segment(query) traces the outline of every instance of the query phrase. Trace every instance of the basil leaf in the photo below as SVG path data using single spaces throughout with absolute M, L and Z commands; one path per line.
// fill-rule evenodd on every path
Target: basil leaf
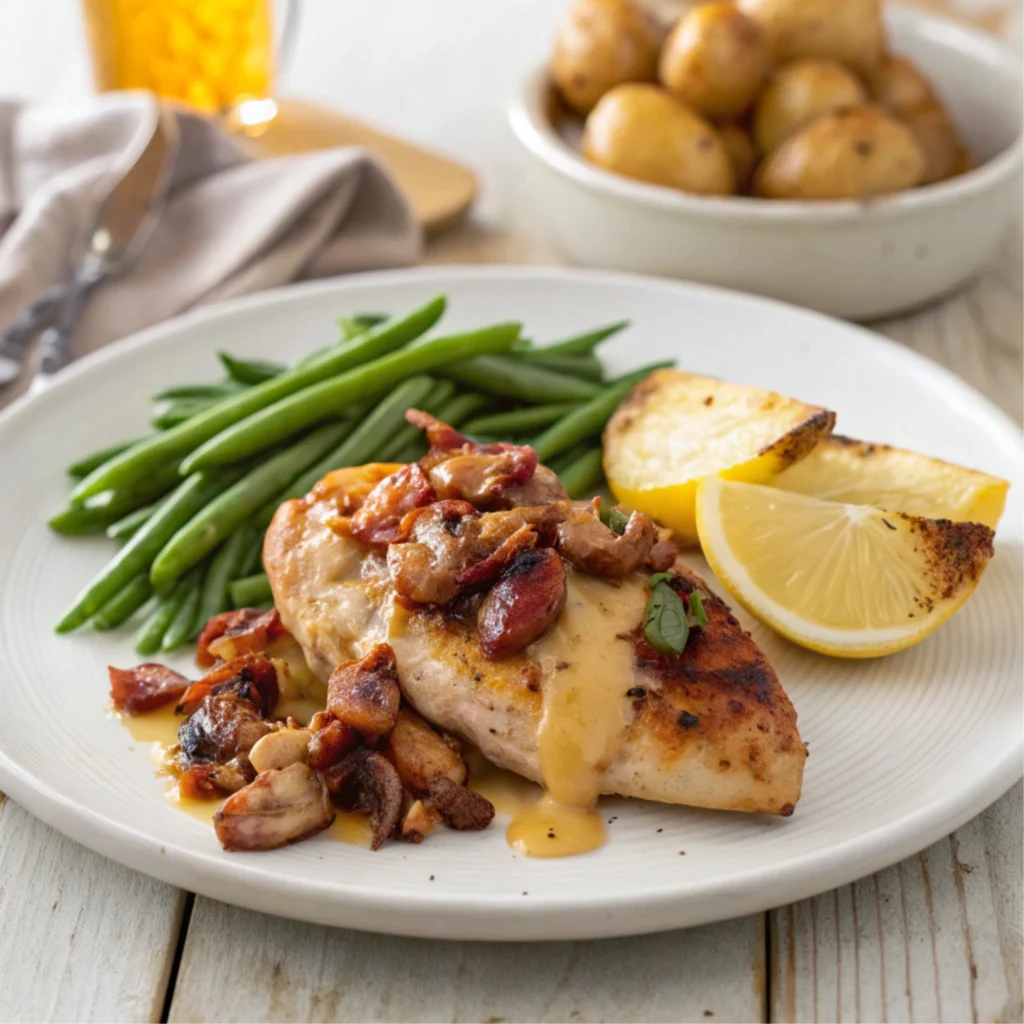
M 654 587 L 646 607 L 644 619 L 644 632 L 651 645 L 662 654 L 668 656 L 681 654 L 685 647 L 689 636 L 689 625 L 685 608 L 678 594 L 664 582 L 658 582 Z
M 606 508 L 604 502 L 600 503 L 598 511 L 599 518 L 602 523 L 614 532 L 621 536 L 624 532 L 628 521 L 628 517 L 616 508 L 610 505 Z
M 625 531 L 628 521 L 628 517 L 614 507 L 609 510 L 607 524 L 612 531 L 621 536 Z
M 703 605 L 703 596 L 702 592 L 698 590 L 694 590 L 689 596 L 688 607 L 688 613 L 689 625 L 703 627 L 708 625 L 708 618 Z
M 650 576 L 647 582 L 647 587 L 652 590 L 660 583 L 669 583 L 673 580 L 674 576 L 671 572 L 658 572 Z

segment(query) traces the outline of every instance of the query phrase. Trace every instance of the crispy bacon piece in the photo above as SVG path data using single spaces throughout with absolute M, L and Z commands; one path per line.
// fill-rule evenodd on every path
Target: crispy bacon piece
M 215 772 L 218 766 L 213 764 L 190 765 L 182 771 L 178 780 L 178 798 L 189 800 L 205 800 L 220 797 L 227 791 L 218 784 L 215 778 Z
M 346 530 L 352 537 L 369 546 L 381 548 L 402 539 L 401 527 L 403 519 L 407 513 L 432 503 L 437 497 L 426 474 L 418 464 L 412 463 L 385 478 L 373 488 L 357 512 L 349 520 L 343 520 Z
M 312 738 L 309 744 L 308 755 L 308 762 L 315 770 L 324 771 L 337 763 L 359 744 L 359 736 L 353 728 L 337 720 L 328 712 L 318 712 L 311 721 L 309 727 L 312 732 Z
M 421 463 L 439 497 L 466 500 L 483 511 L 512 508 L 527 504 L 543 504 L 568 497 L 553 471 L 539 466 L 536 452 L 528 446 L 505 443 L 485 444 L 472 443 L 452 427 L 419 410 L 408 410 L 406 420 L 426 431 L 430 450 Z
M 412 425 L 425 432 L 429 446 L 440 451 L 446 451 L 460 448 L 470 443 L 467 438 L 454 428 L 426 412 L 416 409 L 408 409 L 405 414 L 406 421 Z
M 478 610 L 477 631 L 481 646 L 491 658 L 505 658 L 517 653 L 542 636 L 554 623 L 564 606 L 566 598 L 566 573 L 561 557 L 553 549 L 525 550 L 516 556 L 497 583 L 484 598 Z
M 431 780 L 429 788 L 430 796 L 434 807 L 449 827 L 458 830 L 482 830 L 488 827 L 495 815 L 495 808 L 486 798 L 444 776 L 438 776 Z
M 623 533 L 619 535 L 601 522 L 595 510 L 577 509 L 558 528 L 557 548 L 566 559 L 587 573 L 604 578 L 620 579 L 632 572 L 647 561 L 659 537 L 657 528 L 648 515 L 637 512 L 631 513 Z
M 424 719 L 409 707 L 403 706 L 399 711 L 385 754 L 394 764 L 402 783 L 415 793 L 426 794 L 429 788 L 430 779 L 440 776 L 444 776 L 459 784 L 465 783 L 468 776 L 467 766 L 458 749 L 449 743 Z
M 557 525 L 573 511 L 569 502 L 477 514 L 467 502 L 449 500 L 438 502 L 416 513 L 408 541 L 390 546 L 387 557 L 389 573 L 397 591 L 404 599 L 421 604 L 448 605 L 465 590 L 483 587 L 495 580 L 519 552 L 541 544 L 554 542 Z
M 144 663 L 129 669 L 121 669 L 108 665 L 111 699 L 114 707 L 131 715 L 141 714 L 178 701 L 188 688 L 189 680 L 167 667 L 156 663 Z
M 373 745 L 391 733 L 398 712 L 401 696 L 394 652 L 388 644 L 377 644 L 364 658 L 343 663 L 334 670 L 328 682 L 327 710 L 339 721 L 355 729 L 369 745 Z
M 196 709 L 204 698 L 214 692 L 236 691 L 239 695 L 251 701 L 263 716 L 271 713 L 279 698 L 277 671 L 273 663 L 261 655 L 243 654 L 219 666 L 205 676 L 191 684 L 182 696 L 177 709 L 179 713 L 190 714 Z
M 214 817 L 215 830 L 224 849 L 232 851 L 270 850 L 302 840 L 328 827 L 335 817 L 326 788 L 320 777 L 305 764 L 295 763 L 286 768 L 269 770 L 258 776 L 252 783 L 230 796 Z
M 219 660 L 227 661 L 242 654 L 265 652 L 273 641 L 288 634 L 275 608 L 268 611 L 246 608 L 221 613 L 208 620 L 200 635 L 197 647 L 196 662 L 203 667 L 211 667 Z
M 668 571 L 674 564 L 678 557 L 678 550 L 672 538 L 672 531 L 665 528 L 657 528 L 657 538 L 647 558 L 647 563 L 653 571 Z

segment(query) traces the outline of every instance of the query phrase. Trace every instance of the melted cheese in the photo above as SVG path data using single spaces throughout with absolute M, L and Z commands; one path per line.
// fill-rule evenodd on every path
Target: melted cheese
M 567 856 L 591 851 L 603 843 L 604 825 L 594 808 L 603 787 L 604 771 L 618 754 L 630 720 L 631 703 L 626 693 L 635 683 L 636 670 L 633 646 L 629 636 L 642 618 L 647 592 L 641 587 L 623 587 L 586 575 L 573 573 L 568 580 L 566 605 L 554 629 L 531 652 L 542 671 L 543 715 L 538 734 L 538 757 L 547 793 L 541 801 L 521 808 L 514 816 L 507 835 L 509 843 L 527 855 L 540 857 Z

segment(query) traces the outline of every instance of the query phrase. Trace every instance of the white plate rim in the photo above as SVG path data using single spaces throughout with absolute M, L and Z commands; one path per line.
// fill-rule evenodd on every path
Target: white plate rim
M 46 823 L 93 850 L 161 880 L 215 899 L 230 901 L 241 880 L 246 891 L 244 906 L 321 923 L 423 937 L 534 940 L 633 934 L 705 922 L 762 911 L 841 886 L 901 860 L 949 834 L 995 801 L 1024 775 L 1024 738 L 1023 734 L 967 786 L 908 815 L 902 821 L 864 832 L 858 839 L 828 854 L 815 850 L 789 860 L 785 867 L 750 867 L 714 883 L 674 880 L 638 902 L 636 894 L 545 897 L 542 907 L 501 895 L 453 907 L 450 899 L 426 891 L 388 896 L 374 887 L 342 882 L 329 884 L 274 874 L 274 891 L 266 891 L 258 883 L 272 875 L 252 861 L 227 863 L 200 851 L 161 843 L 123 822 L 78 805 L 32 775 L 0 748 L 0 789 Z M 142 331 L 81 359 L 58 377 L 46 392 L 63 390 L 80 377 L 130 351 L 156 345 L 182 329 L 281 302 L 301 301 L 307 296 L 377 285 L 404 285 L 456 278 L 583 280 L 608 285 L 638 285 L 701 294 L 760 307 L 770 306 L 833 328 L 837 323 L 856 334 L 879 358 L 915 364 L 951 396 L 968 396 L 974 404 L 981 404 L 1005 432 L 1004 447 L 1020 465 L 1024 465 L 1020 428 L 998 407 L 950 371 L 926 357 L 863 328 L 781 302 L 711 286 L 632 274 L 558 267 L 445 265 L 426 268 L 382 271 L 289 286 L 195 310 Z M 0 430 L 16 419 L 39 397 L 25 395 L 0 414 Z M 569 930 L 553 934 L 549 919 L 561 914 L 574 916 Z M 363 915 L 374 910 L 391 919 L 379 924 Z M 630 910 L 632 924 L 616 922 L 617 912 Z M 502 922 L 501 935 L 488 928 L 498 914 Z M 345 901 L 344 914 L 337 913 L 339 898 Z M 331 904 L 318 913 L 317 900 Z

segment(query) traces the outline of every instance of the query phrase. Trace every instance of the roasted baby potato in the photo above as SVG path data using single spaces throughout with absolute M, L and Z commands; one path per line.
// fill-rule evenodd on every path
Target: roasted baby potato
M 652 17 L 630 0 L 575 0 L 567 12 L 557 32 L 550 68 L 552 79 L 565 101 L 578 112 L 587 114 L 603 95 L 616 86 L 626 82 L 655 80 L 662 31 Z
M 915 63 L 907 58 L 889 55 L 868 77 L 867 81 L 873 100 L 900 118 L 905 118 L 922 107 L 936 102 L 936 97 L 927 79 Z
M 920 184 L 931 184 L 951 177 L 958 173 L 963 149 L 956 131 L 945 109 L 939 103 L 931 103 L 921 107 L 905 116 L 904 121 L 920 148 L 924 158 L 924 170 Z
M 739 192 L 746 192 L 752 178 L 756 160 L 754 145 L 749 133 L 739 124 L 734 122 L 728 122 L 718 126 L 718 131 L 732 162 L 736 178 L 736 187 Z
M 765 81 L 771 60 L 771 51 L 766 34 L 760 25 L 738 11 L 733 3 L 720 0 L 692 10 L 679 21 L 668 37 L 662 50 L 658 72 L 661 83 L 696 112 L 711 119 L 737 117 L 750 107 Z
M 656 86 L 632 83 L 618 86 L 603 96 L 587 118 L 582 143 L 583 154 L 600 167 L 631 178 L 702 194 L 728 194 L 735 191 L 736 175 L 724 143 L 716 130 L 677 99 Z
M 920 184 L 925 172 L 925 158 L 910 129 L 878 107 L 865 106 L 818 119 L 788 139 L 768 156 L 758 169 L 755 185 L 757 194 L 768 198 L 801 200 L 862 198 L 904 190 Z
M 885 39 L 879 0 L 737 0 L 737 6 L 742 12 L 760 23 L 772 39 L 776 59 L 781 62 L 803 58 L 818 58 L 836 60 L 863 74 L 880 65 L 884 57 Z
M 860 81 L 842 65 L 834 61 L 815 59 L 793 61 L 778 70 L 758 99 L 754 116 L 754 136 L 757 148 L 763 154 L 772 151 L 787 138 L 819 117 L 868 103 L 866 91 Z

